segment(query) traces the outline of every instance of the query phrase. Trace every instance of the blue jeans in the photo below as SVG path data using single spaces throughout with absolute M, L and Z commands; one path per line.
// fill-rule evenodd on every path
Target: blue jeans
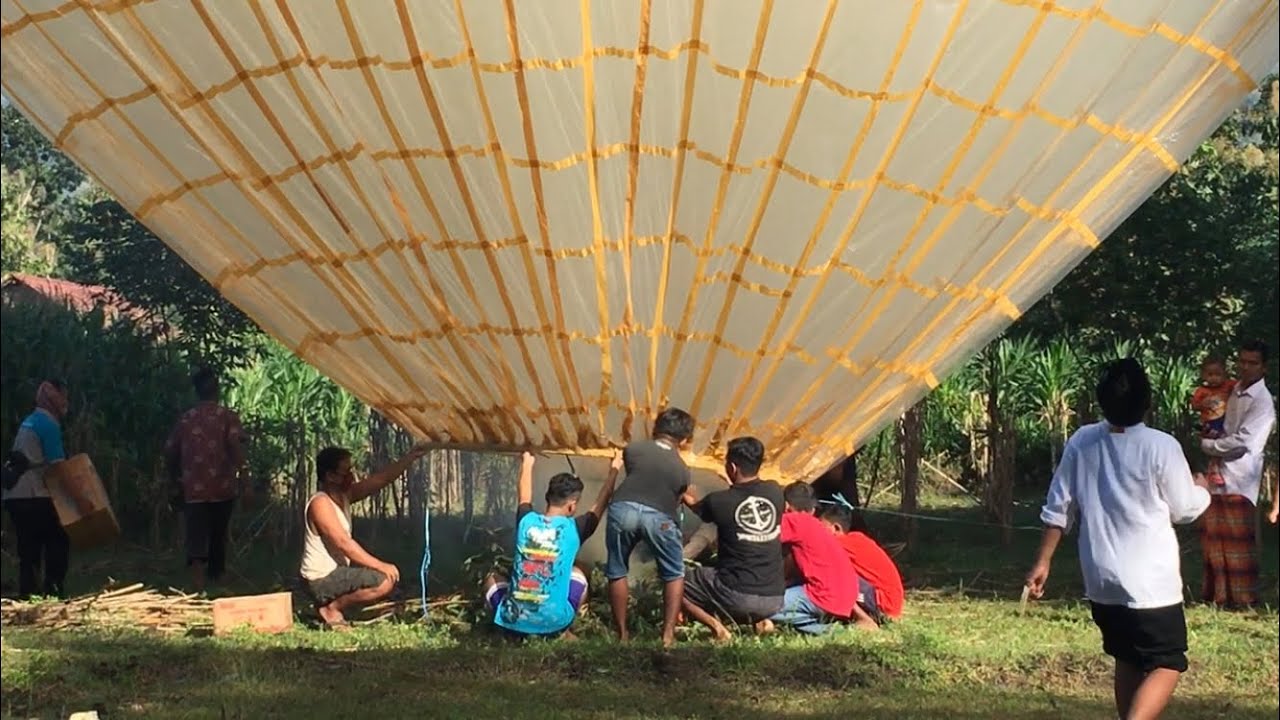
M 625 501 L 611 504 L 608 510 L 608 519 L 605 541 L 607 552 L 605 575 L 610 580 L 617 580 L 629 575 L 629 559 L 637 544 L 644 543 L 649 549 L 657 564 L 660 577 L 665 583 L 684 578 L 683 549 L 683 537 L 678 523 L 667 514 L 645 505 Z
M 828 631 L 835 619 L 817 606 L 808 595 L 803 585 L 788 587 L 784 596 L 784 604 L 782 609 L 770 618 L 775 623 L 793 626 L 797 630 L 806 634 L 819 635 Z

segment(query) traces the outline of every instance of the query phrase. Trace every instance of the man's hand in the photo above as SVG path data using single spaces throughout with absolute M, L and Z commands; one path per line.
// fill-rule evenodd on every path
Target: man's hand
M 1193 481 L 1196 486 L 1209 490 L 1211 486 L 1206 474 L 1197 472 L 1193 474 Z
M 415 444 L 405 455 L 406 459 L 411 462 L 415 462 L 425 456 L 430 451 L 430 447 L 424 444 Z
M 411 466 L 421 458 L 430 450 L 429 446 L 422 444 L 416 444 L 396 461 L 359 480 L 352 485 L 348 491 L 349 501 L 353 503 L 361 501 L 373 495 L 407 474 Z
M 1026 577 L 1025 584 L 1028 589 L 1031 597 L 1038 599 L 1043 596 L 1044 588 L 1050 573 L 1050 563 L 1041 561 L 1036 563 Z
M 398 583 L 400 577 L 400 573 L 398 569 L 394 564 L 388 563 L 380 563 L 382 564 L 374 569 L 390 578 L 393 584 Z
M 536 463 L 536 456 L 530 452 L 526 451 L 522 454 L 522 469 L 531 471 Z
M 1268 513 L 1268 521 L 1272 524 L 1277 524 L 1280 519 L 1280 507 L 1274 506 L 1274 504 Z
M 602 518 L 605 514 L 616 487 L 618 477 L 624 465 L 621 452 L 615 449 L 610 465 L 610 469 L 590 511 L 598 518 Z

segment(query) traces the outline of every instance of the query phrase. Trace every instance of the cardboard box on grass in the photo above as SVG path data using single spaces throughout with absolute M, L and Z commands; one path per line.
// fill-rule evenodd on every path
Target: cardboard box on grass
M 213 601 L 213 622 L 215 635 L 223 635 L 246 625 L 257 632 L 272 633 L 285 632 L 293 626 L 292 594 L 288 592 L 258 595 L 221 598 Z

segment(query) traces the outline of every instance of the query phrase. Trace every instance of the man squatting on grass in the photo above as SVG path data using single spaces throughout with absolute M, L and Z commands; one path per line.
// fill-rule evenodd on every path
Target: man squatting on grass
M 780 536 L 784 502 L 782 489 L 776 482 L 759 479 L 759 471 L 765 456 L 764 445 L 754 437 L 739 437 L 728 442 L 725 469 L 731 487 L 707 495 L 699 501 L 686 492 L 684 500 L 703 521 L 715 526 L 719 547 L 718 564 L 714 567 L 696 567 L 686 573 L 682 606 L 687 615 L 710 629 L 719 643 L 732 637 L 721 618 L 753 626 L 759 632 L 768 629 L 767 620 L 783 609 L 786 589 Z
M 304 510 L 305 524 L 304 545 L 300 573 L 323 621 L 332 629 L 346 627 L 344 611 L 378 601 L 390 594 L 399 578 L 399 571 L 393 564 L 381 561 L 362 547 L 351 535 L 350 505 L 370 497 L 403 475 L 409 467 L 428 452 L 425 447 L 416 446 L 399 460 L 358 482 L 352 466 L 352 455 L 347 449 L 334 447 L 326 448 L 317 455 L 316 462 L 319 491 L 309 499 Z
M 1149 720 L 1160 716 L 1188 665 L 1179 545 L 1171 523 L 1192 523 L 1209 505 L 1208 481 L 1201 475 L 1193 476 L 1178 440 L 1141 423 L 1151 404 L 1151 387 L 1142 366 L 1131 358 L 1109 364 L 1096 389 L 1105 421 L 1082 427 L 1068 440 L 1040 516 L 1046 527 L 1037 559 L 1026 580 L 1031 596 L 1042 597 L 1052 558 L 1061 537 L 1079 520 L 1079 559 L 1094 621 L 1102 633 L 1104 652 L 1115 658 L 1114 693 L 1117 712 L 1123 720 Z
M 545 512 L 536 512 L 532 505 L 534 456 L 526 451 L 523 455 L 518 484 L 517 522 L 510 582 L 492 575 L 485 580 L 485 604 L 493 611 L 495 624 L 513 636 L 572 637 L 570 628 L 587 595 L 588 585 L 587 575 L 574 564 L 578 550 L 596 529 L 613 493 L 617 476 L 623 464 L 621 454 L 614 457 L 607 478 L 589 512 L 574 517 L 584 486 L 582 480 L 572 473 L 560 473 L 550 479 L 545 497 Z

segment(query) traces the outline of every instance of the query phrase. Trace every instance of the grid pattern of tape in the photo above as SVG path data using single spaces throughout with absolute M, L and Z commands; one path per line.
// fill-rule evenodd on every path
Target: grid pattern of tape
M 772 471 L 796 478 L 819 473 L 926 392 L 953 366 L 1019 316 L 1162 182 L 1277 61 L 1277 0 L 902 0 L 464 0 L 424 3 L 399 0 L 0 0 L 3 92 L 52 140 L 265 329 L 355 394 L 423 437 L 467 446 L 595 452 L 643 432 L 655 410 L 669 401 L 700 418 L 694 461 L 709 467 L 728 436 L 753 432 L 772 449 Z

